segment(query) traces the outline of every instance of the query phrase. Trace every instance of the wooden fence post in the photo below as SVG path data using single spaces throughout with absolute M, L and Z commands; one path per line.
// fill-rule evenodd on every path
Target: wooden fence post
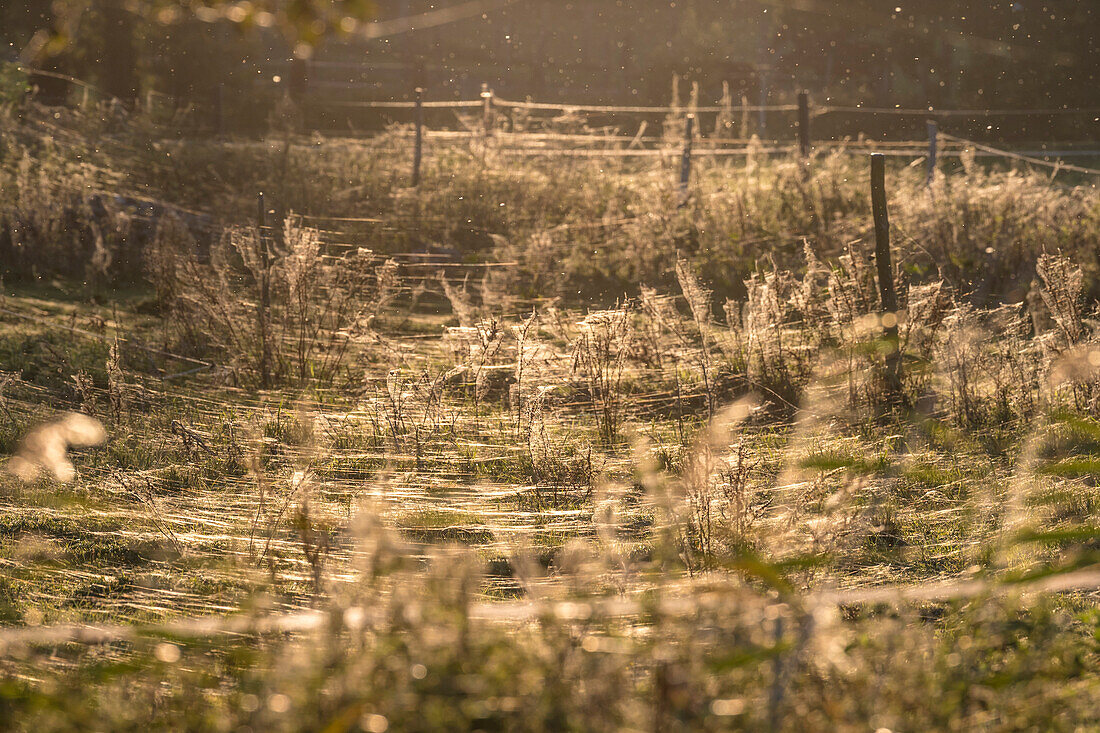
M 886 372 L 887 389 L 892 400 L 897 400 L 901 394 L 901 360 L 898 330 L 898 305 L 891 260 L 889 222 L 885 186 L 885 157 L 880 153 L 871 154 L 871 194 L 875 236 L 875 258 L 881 302 L 882 320 L 887 351 L 886 360 Z
M 679 184 L 680 202 L 679 207 L 686 205 L 689 193 L 689 186 L 692 160 L 691 159 L 695 118 L 695 114 L 687 114 L 685 121 L 685 133 L 682 154 Z
M 807 91 L 800 91 L 798 94 L 798 127 L 800 150 L 801 158 L 808 158 L 810 154 L 811 143 L 810 132 L 809 99 L 809 95 Z
M 488 83 L 483 83 L 481 89 L 481 95 L 483 106 L 483 132 L 486 137 L 490 134 L 492 123 L 493 107 L 492 103 L 493 97 L 493 92 L 489 87 Z
M 784 638 L 785 628 L 784 620 L 782 615 L 778 615 L 774 621 L 773 634 L 773 648 L 777 651 L 772 662 L 772 679 L 768 699 L 768 711 L 769 729 L 776 730 L 782 727 L 784 695 L 786 683 L 786 676 L 785 661 L 781 646 Z
M 933 183 L 935 173 L 937 166 L 937 147 L 938 129 L 937 122 L 933 120 L 927 120 L 928 145 L 927 176 L 926 185 L 931 186 Z
M 760 89 L 760 97 L 758 111 L 758 134 L 762 139 L 766 132 L 766 110 L 769 93 L 767 75 L 766 71 L 762 71 L 758 74 Z
M 412 177 L 412 187 L 418 187 L 420 180 L 420 172 L 422 156 L 423 128 L 423 89 L 418 86 L 415 90 L 415 130 L 413 164 Z
M 260 302 L 258 306 L 258 327 L 261 353 L 260 358 L 261 380 L 262 385 L 265 389 L 271 386 L 267 325 L 270 302 L 269 279 L 269 261 L 267 243 L 265 231 L 266 227 L 266 216 L 267 212 L 264 193 L 260 191 L 258 198 L 257 224 L 259 253 L 261 269 L 260 276 Z
M 286 89 L 291 99 L 296 105 L 301 105 L 304 101 L 308 93 L 309 81 L 309 60 L 298 58 L 293 58 L 290 62 Z
M 220 83 L 215 87 L 214 94 L 214 123 L 215 131 L 218 136 L 223 136 L 225 131 L 224 112 L 224 84 Z

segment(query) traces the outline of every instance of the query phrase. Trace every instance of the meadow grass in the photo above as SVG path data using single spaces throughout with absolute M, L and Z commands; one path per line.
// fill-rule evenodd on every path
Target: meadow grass
M 15 453 L 28 430 L 69 409 L 96 417 L 109 432 L 105 447 L 74 450 L 75 480 L 0 478 L 0 724 L 14 730 L 160 727 L 223 730 L 751 730 L 1086 729 L 1098 719 L 1095 485 L 1100 433 L 1092 257 L 1100 220 L 1095 188 L 1059 184 L 1031 172 L 965 167 L 925 188 L 916 169 L 894 170 L 891 204 L 900 295 L 901 389 L 892 393 L 868 239 L 871 230 L 862 161 L 842 155 L 700 164 L 688 205 L 676 208 L 671 164 L 512 161 L 506 151 L 435 142 L 420 190 L 405 189 L 397 133 L 374 140 L 162 141 L 74 116 L 44 140 L 44 111 L 29 107 L 18 121 L 5 111 L 0 216 L 11 252 L 0 310 L 0 446 Z M 208 247 L 179 211 L 140 236 L 125 210 L 92 211 L 85 190 L 119 183 L 215 217 Z M 256 189 L 275 193 L 289 216 L 266 233 L 250 228 Z M 310 217 L 373 218 L 340 225 Z M 82 179 L 67 177 L 87 151 Z

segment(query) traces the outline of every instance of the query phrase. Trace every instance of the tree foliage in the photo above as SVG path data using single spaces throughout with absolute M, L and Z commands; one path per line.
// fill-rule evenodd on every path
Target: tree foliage
M 258 28 L 278 29 L 299 57 L 309 57 L 314 47 L 328 37 L 352 33 L 363 23 L 372 19 L 377 11 L 372 0 L 201 0 L 58 0 L 52 3 L 29 3 L 22 13 L 12 13 L 16 22 L 22 21 L 25 28 L 33 28 L 29 41 L 21 54 L 26 61 L 61 53 L 69 47 L 86 18 L 95 13 L 128 15 L 128 21 L 171 27 L 193 18 L 208 23 L 227 21 L 243 32 Z

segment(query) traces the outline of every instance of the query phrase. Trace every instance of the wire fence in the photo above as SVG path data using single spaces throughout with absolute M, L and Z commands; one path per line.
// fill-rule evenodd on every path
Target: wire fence
M 690 151 L 694 157 L 737 157 L 753 154 L 782 155 L 813 150 L 857 153 L 877 152 L 896 157 L 929 155 L 929 140 L 892 140 L 864 136 L 857 126 L 840 139 L 831 133 L 816 141 L 809 127 L 826 118 L 856 116 L 867 121 L 879 117 L 909 118 L 913 121 L 962 124 L 1020 118 L 1074 118 L 1087 123 L 1100 123 L 1100 108 L 985 108 L 955 109 L 815 104 L 803 93 L 798 104 L 648 105 L 605 105 L 506 99 L 485 86 L 478 99 L 426 100 L 341 100 L 314 92 L 294 100 L 298 108 L 311 112 L 303 130 L 345 136 L 379 139 L 378 124 L 390 125 L 389 136 L 379 140 L 384 143 L 418 134 L 428 140 L 483 140 L 491 138 L 496 149 L 509 155 L 538 156 L 632 158 L 663 157 L 676 149 L 686 117 L 715 116 L 708 135 L 703 124 L 693 126 L 693 138 L 707 143 Z M 1059 158 L 1100 157 L 1100 148 L 1093 139 L 1057 143 L 1049 149 L 1036 148 L 1011 150 L 966 136 L 940 132 L 944 144 L 935 152 L 942 157 L 957 157 L 964 154 L 1005 159 L 1094 176 L 1097 169 L 1062 162 Z M 224 89 L 218 88 L 207 102 L 177 100 L 151 91 L 142 102 L 147 113 L 159 105 L 185 114 L 164 126 L 181 126 L 192 134 L 227 134 L 231 127 L 227 119 Z M 85 104 L 90 93 L 119 106 L 121 101 L 77 77 L 21 66 L 26 74 L 70 82 L 81 91 Z M 794 130 L 800 139 L 795 143 L 766 135 L 766 116 L 782 116 L 782 123 L 771 127 Z M 361 126 L 331 117 L 334 111 L 363 112 L 374 115 Z M 424 112 L 449 113 L 452 119 L 423 120 Z M 397 113 L 402 119 L 386 119 L 386 113 Z M 735 128 L 743 134 L 730 135 Z

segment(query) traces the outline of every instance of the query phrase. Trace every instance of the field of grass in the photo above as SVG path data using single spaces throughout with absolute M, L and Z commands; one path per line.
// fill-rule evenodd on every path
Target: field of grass
M 2 729 L 421 730 L 1090 730 L 1100 718 L 1100 527 L 1095 520 L 1100 454 L 1100 345 L 1094 301 L 1100 198 L 1091 183 L 961 161 L 925 188 L 922 167 L 900 163 L 888 172 L 900 312 L 881 313 L 873 259 L 866 159 L 839 151 L 804 161 L 763 156 L 698 164 L 687 204 L 677 205 L 674 153 L 665 161 L 517 159 L 481 141 L 432 143 L 421 188 L 408 189 L 408 150 L 398 129 L 371 142 L 274 136 L 269 142 L 165 140 L 142 121 L 23 105 L 0 112 L 0 446 L 11 458 L 0 478 L 0 721 Z M 72 450 L 74 478 L 27 433 L 75 410 L 105 426 L 105 442 Z M 255 229 L 259 190 L 271 208 L 265 230 Z

